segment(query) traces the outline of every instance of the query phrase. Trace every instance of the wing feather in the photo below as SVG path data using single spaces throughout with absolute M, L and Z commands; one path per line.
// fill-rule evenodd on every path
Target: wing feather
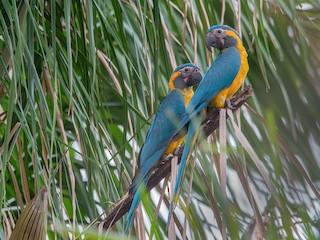
M 145 181 L 147 176 L 152 169 L 156 163 L 162 156 L 167 148 L 183 115 L 185 112 L 185 107 L 184 98 L 180 91 L 176 90 L 172 90 L 163 100 L 160 105 L 147 135 L 146 140 L 140 154 L 139 163 L 139 171 L 132 184 L 133 189 L 141 183 L 141 181 Z

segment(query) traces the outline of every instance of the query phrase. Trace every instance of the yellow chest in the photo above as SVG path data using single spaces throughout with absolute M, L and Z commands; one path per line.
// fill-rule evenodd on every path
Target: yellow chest
M 238 48 L 240 54 L 241 62 L 240 68 L 238 73 L 229 88 L 225 88 L 220 91 L 214 98 L 212 101 L 212 105 L 215 107 L 219 108 L 223 108 L 225 104 L 225 100 L 229 98 L 240 88 L 244 81 L 246 76 L 249 69 L 248 61 L 247 60 L 247 53 L 243 46 L 242 47 L 242 43 Z
M 248 72 L 249 68 L 248 62 L 247 59 L 247 53 L 244 49 L 240 52 L 241 60 L 241 65 L 238 73 L 235 79 L 231 85 L 228 89 L 228 92 L 226 98 L 227 99 L 233 95 L 242 85 Z
M 173 142 L 171 142 L 165 152 L 165 155 L 169 154 L 174 152 L 174 151 L 183 141 L 185 137 L 183 137 Z M 191 89 L 180 90 L 184 97 L 185 105 L 187 107 L 194 93 L 192 89 L 190 88 Z
M 181 90 L 182 94 L 184 95 L 185 107 L 187 107 L 191 99 L 194 94 L 193 90 L 192 89 L 189 89 L 185 90 Z

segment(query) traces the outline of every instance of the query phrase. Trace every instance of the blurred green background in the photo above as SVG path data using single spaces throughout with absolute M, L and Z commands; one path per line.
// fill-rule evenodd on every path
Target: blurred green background
M 320 93 L 320 4 L 318 0 L 300 1 L 281 0 L 261 1 L 254 0 L 244 1 L 177 1 L 165 0 L 51 1 L 4 1 L 0 2 L 0 149 L 1 171 L 0 192 L 1 204 L 0 239 L 9 238 L 16 223 L 18 227 L 39 226 L 29 237 L 46 236 L 50 239 L 97 239 L 96 232 L 86 233 L 89 224 L 99 222 L 105 209 L 111 209 L 114 204 L 127 190 L 132 177 L 132 168 L 158 105 L 168 90 L 167 83 L 172 71 L 177 65 L 188 62 L 197 63 L 204 73 L 213 60 L 205 46 L 204 38 L 206 30 L 212 25 L 223 23 L 234 27 L 240 34 L 248 53 L 250 70 L 245 83 L 253 85 L 254 95 L 241 110 L 239 117 L 244 138 L 253 149 L 253 155 L 238 137 L 228 119 L 227 126 L 227 197 L 222 193 L 218 174 L 220 146 L 216 133 L 194 153 L 195 167 L 189 164 L 176 212 L 183 230 L 176 229 L 178 239 L 185 233 L 189 239 L 221 239 L 223 235 L 229 239 L 256 239 L 263 236 L 267 239 L 317 239 L 320 235 L 319 213 L 320 119 L 319 107 Z M 143 232 L 133 230 L 131 234 L 141 239 L 153 236 L 158 239 L 166 238 L 166 206 L 162 206 L 156 225 L 150 226 L 158 199 L 159 186 L 144 201 L 145 213 L 139 221 L 144 227 Z M 125 217 L 107 232 L 106 239 L 122 238 Z M 23 207 L 38 206 L 26 214 L 21 214 Z M 189 200 L 190 177 L 193 178 L 191 195 Z M 32 217 L 36 209 L 39 217 Z

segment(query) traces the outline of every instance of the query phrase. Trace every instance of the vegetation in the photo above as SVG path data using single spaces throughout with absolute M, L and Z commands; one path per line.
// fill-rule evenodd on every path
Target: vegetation
M 214 57 L 205 48 L 204 35 L 209 26 L 219 23 L 228 24 L 238 30 L 248 51 L 250 69 L 246 82 L 253 84 L 254 96 L 227 123 L 227 147 L 219 140 L 224 131 L 218 131 L 197 149 L 188 166 L 176 213 L 184 233 L 189 239 L 256 238 L 263 236 L 267 239 L 319 239 L 320 122 L 318 102 L 320 98 L 319 68 L 320 30 L 320 5 L 317 0 L 295 1 L 288 0 L 250 1 L 180 1 L 172 0 L 162 1 L 95 0 L 79 1 L 4 1 L 0 2 L 0 176 L 0 207 L 1 211 L 0 232 L 1 239 L 29 234 L 30 239 L 46 235 L 50 239 L 97 239 L 97 231 L 86 231 L 93 224 L 98 224 L 106 215 L 104 211 L 111 209 L 119 198 L 125 194 L 131 181 L 136 160 L 153 115 L 168 90 L 167 83 L 172 71 L 177 65 L 193 61 L 205 72 Z M 161 206 L 158 219 L 154 217 L 163 183 L 142 201 L 144 210 L 131 234 L 140 239 L 151 236 L 160 239 L 168 235 L 166 228 L 167 211 L 165 205 Z M 106 239 L 116 238 L 122 235 L 125 222 L 124 218 L 106 233 Z M 182 238 L 180 231 L 176 229 L 177 238 Z M 169 199 L 167 192 L 162 198 Z M 223 166 L 225 155 L 227 167 Z

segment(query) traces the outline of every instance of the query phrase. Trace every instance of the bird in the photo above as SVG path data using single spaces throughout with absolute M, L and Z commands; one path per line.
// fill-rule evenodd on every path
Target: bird
M 132 224 L 134 217 L 134 212 L 140 201 L 142 193 L 148 181 L 153 168 L 162 156 L 165 156 L 173 153 L 176 148 L 181 144 L 185 137 L 173 138 L 176 128 L 185 112 L 194 92 L 192 87 L 200 82 L 202 78 L 200 68 L 190 62 L 177 67 L 172 74 L 169 81 L 169 93 L 161 102 L 153 120 L 138 158 L 137 171 L 130 186 L 129 193 L 133 195 L 133 200 L 127 216 L 127 223 L 124 231 L 127 232 Z
M 173 203 L 177 201 L 179 191 L 184 171 L 185 171 L 186 163 L 190 155 L 190 151 L 196 139 L 197 132 L 203 119 L 202 115 L 208 105 L 218 108 L 222 108 L 226 105 L 230 108 L 232 108 L 229 99 L 240 87 L 243 83 L 248 72 L 249 68 L 247 59 L 248 55 L 237 32 L 229 26 L 225 25 L 214 25 L 207 30 L 205 39 L 206 47 L 211 52 L 213 47 L 219 50 L 219 54 L 206 72 L 197 88 L 175 133 L 178 133 L 182 128 L 188 124 L 188 130 L 184 147 L 179 167 L 173 194 L 175 195 L 173 202 L 171 202 L 169 209 L 167 224 L 169 223 L 173 206 Z

